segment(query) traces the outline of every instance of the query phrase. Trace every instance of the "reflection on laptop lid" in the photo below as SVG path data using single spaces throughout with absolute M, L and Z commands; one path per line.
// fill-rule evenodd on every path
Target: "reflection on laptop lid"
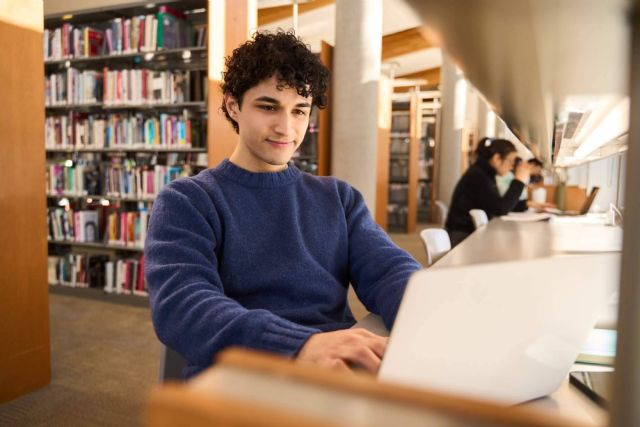
M 599 312 L 616 290 L 619 265 L 619 254 L 592 254 L 447 268 L 433 268 L 420 271 L 412 276 L 402 301 L 379 374 L 380 380 L 508 404 L 514 404 L 547 395 L 557 389 L 564 379 L 598 317 Z

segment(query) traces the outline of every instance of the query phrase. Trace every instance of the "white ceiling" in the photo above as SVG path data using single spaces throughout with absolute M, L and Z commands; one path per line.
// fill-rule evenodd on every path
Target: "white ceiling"
M 330 4 L 299 15 L 297 34 L 315 51 L 319 51 L 321 40 L 335 46 L 335 4 Z M 383 36 L 420 26 L 423 22 L 403 0 L 383 0 Z M 399 75 L 411 73 L 422 70 L 441 66 L 442 61 L 440 48 L 431 48 L 396 57 L 390 60 L 398 64 L 394 74 Z M 293 24 L 291 18 L 280 20 L 258 28 L 261 30 L 291 29 Z

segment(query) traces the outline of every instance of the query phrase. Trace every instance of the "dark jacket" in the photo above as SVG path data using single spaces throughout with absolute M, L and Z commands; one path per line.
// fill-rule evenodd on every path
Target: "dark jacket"
M 480 158 L 465 172 L 455 187 L 445 227 L 448 232 L 457 231 L 469 233 L 474 232 L 474 225 L 468 212 L 472 209 L 483 209 L 489 218 L 506 214 L 515 209 L 525 185 L 521 180 L 513 179 L 506 193 L 501 197 L 498 191 L 495 179 L 496 172 L 485 159 Z

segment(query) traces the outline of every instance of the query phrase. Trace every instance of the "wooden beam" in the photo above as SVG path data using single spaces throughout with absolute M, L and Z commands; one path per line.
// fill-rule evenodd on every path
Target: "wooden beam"
M 427 81 L 426 85 L 422 85 L 421 88 L 423 90 L 427 90 L 432 88 L 436 88 L 440 82 L 440 74 L 441 68 L 439 67 L 429 69 L 421 70 L 416 72 L 395 76 L 396 78 L 401 79 L 421 79 Z M 394 92 L 398 93 L 403 92 L 407 92 L 411 87 L 399 87 L 395 88 Z
M 278 7 L 273 7 L 258 10 L 258 26 L 263 26 L 274 22 L 292 17 L 293 6 L 280 6 Z M 298 13 L 300 14 L 322 7 L 332 4 L 336 1 L 334 0 L 315 0 L 308 3 L 300 4 L 298 7 Z
M 389 34 L 382 38 L 382 60 L 384 61 L 394 57 L 433 47 L 436 47 L 436 45 L 428 41 L 418 27 L 395 33 Z

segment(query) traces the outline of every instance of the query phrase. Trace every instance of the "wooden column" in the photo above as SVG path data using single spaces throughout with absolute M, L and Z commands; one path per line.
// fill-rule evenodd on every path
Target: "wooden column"
M 420 146 L 422 113 L 421 112 L 421 100 L 416 89 L 412 93 L 410 103 L 410 136 L 409 159 L 407 209 L 407 225 L 406 229 L 407 233 L 411 233 L 415 230 L 417 219 L 418 180 L 419 152 Z
M 326 176 L 331 174 L 331 112 L 332 92 L 333 66 L 333 47 L 322 40 L 321 45 L 320 60 L 329 70 L 331 74 L 331 78 L 327 92 L 327 106 L 318 112 L 318 175 Z
M 392 116 L 392 95 L 393 91 L 392 80 L 384 75 L 381 75 L 379 83 L 378 116 L 377 164 L 376 183 L 376 194 L 375 217 L 376 222 L 383 228 L 388 231 L 388 206 L 389 184 L 390 141 Z
M 50 380 L 50 354 L 47 269 L 46 201 L 45 196 L 44 93 L 43 35 L 43 3 L 39 0 L 24 0 L 20 2 L 0 2 L 0 49 L 2 56 L 0 63 L 0 92 L 4 106 L 0 115 L 0 181 L 2 185 L 0 192 L 0 239 L 2 246 L 0 257 L 0 311 L 2 319 L 0 323 L 0 404 L 48 384 Z
M 208 52 L 209 56 L 208 73 L 208 98 L 207 102 L 208 118 L 207 136 L 208 162 L 210 167 L 216 166 L 221 161 L 231 155 L 238 141 L 238 136 L 233 129 L 221 110 L 223 96 L 220 88 L 221 78 L 221 73 L 224 69 L 224 57 L 232 54 L 233 50 L 250 38 L 251 33 L 257 28 L 257 4 L 255 0 L 209 0 L 209 29 Z

